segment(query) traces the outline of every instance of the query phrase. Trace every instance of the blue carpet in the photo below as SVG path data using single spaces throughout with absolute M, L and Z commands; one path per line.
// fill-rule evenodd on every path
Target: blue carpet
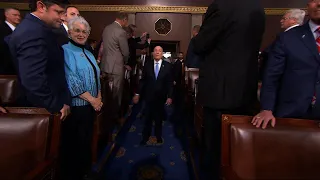
M 104 178 L 104 180 L 136 180 L 140 179 L 171 180 L 193 180 L 193 172 L 190 164 L 188 161 L 188 152 L 186 148 L 187 138 L 183 130 L 174 132 L 176 128 L 173 123 L 166 121 L 163 122 L 163 144 L 160 146 L 156 146 L 152 143 L 156 142 L 156 138 L 152 136 L 149 140 L 150 146 L 139 146 L 142 136 L 141 132 L 143 131 L 144 120 L 136 117 L 139 107 L 134 107 L 131 115 L 115 139 L 115 145 L 114 151 L 102 170 Z

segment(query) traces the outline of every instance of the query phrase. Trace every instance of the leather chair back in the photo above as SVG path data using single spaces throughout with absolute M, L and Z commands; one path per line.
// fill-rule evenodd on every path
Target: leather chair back
M 11 75 L 0 75 L 0 96 L 2 103 L 2 105 L 11 105 L 15 103 L 17 94 L 18 93 L 17 88 L 17 76 Z
M 48 147 L 47 139 L 49 132 L 49 115 L 36 115 L 10 114 L 0 115 L 0 140 L 1 144 L 0 149 L 0 179 L 7 180 L 16 180 L 23 179 L 23 177 L 31 171 L 41 162 L 45 160 L 47 145 Z
M 292 119 L 278 118 L 277 123 L 275 128 L 259 129 L 253 126 L 250 122 L 253 118 L 249 116 L 242 116 L 222 115 L 222 172 L 224 180 L 247 180 L 251 179 L 258 180 L 320 180 L 319 166 L 320 168 L 320 130 L 318 122 L 310 120 Z
M 47 180 L 55 179 L 56 165 L 60 140 L 60 116 L 51 115 L 46 109 L 38 108 L 6 107 L 8 113 L 0 116 L 0 140 L 1 144 L 0 149 L 0 179 L 13 180 L 34 180 L 38 179 Z

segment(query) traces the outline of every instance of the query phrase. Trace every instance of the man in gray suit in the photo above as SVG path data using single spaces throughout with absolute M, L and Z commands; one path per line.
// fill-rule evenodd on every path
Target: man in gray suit
M 128 14 L 123 12 L 118 12 L 115 21 L 111 24 L 105 27 L 102 38 L 103 38 L 103 53 L 101 61 L 101 66 L 102 76 L 104 83 L 104 91 L 108 93 L 108 87 L 112 95 L 113 104 L 112 106 L 114 110 L 114 118 L 119 118 L 120 113 L 121 101 L 123 91 L 124 75 L 124 69 L 131 70 L 130 66 L 126 65 L 128 61 L 129 55 L 129 51 L 127 35 L 126 31 L 122 28 L 128 26 Z

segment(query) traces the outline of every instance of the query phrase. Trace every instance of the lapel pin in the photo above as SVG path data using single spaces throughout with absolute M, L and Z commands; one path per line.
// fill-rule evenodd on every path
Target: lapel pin
M 306 37 L 304 36 L 306 35 L 302 35 L 302 38 Z

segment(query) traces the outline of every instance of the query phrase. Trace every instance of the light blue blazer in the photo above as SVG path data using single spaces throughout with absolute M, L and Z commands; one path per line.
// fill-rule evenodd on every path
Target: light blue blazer
M 85 46 L 78 44 L 71 40 L 68 44 L 63 45 L 65 62 L 65 70 L 67 83 L 72 96 L 72 106 L 83 106 L 91 104 L 78 96 L 85 92 L 89 92 L 93 97 L 97 97 L 98 93 L 101 89 L 100 78 L 100 70 L 98 66 L 95 58 L 92 53 L 85 49 Z

